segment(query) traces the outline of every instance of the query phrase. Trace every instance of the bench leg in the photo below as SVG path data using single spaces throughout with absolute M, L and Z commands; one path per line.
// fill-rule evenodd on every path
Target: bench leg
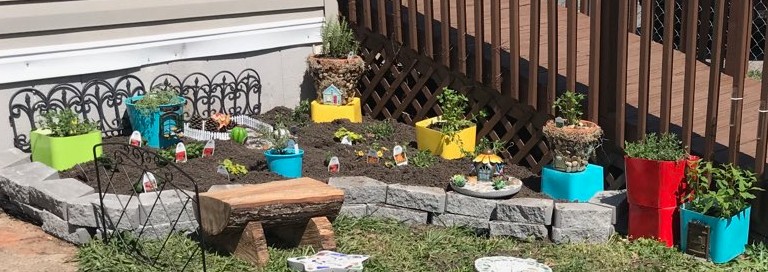
M 269 254 L 263 228 L 261 222 L 248 222 L 244 229 L 239 230 L 235 229 L 228 230 L 219 234 L 211 236 L 206 236 L 206 241 L 218 248 L 231 253 L 234 256 L 255 266 L 262 266 L 266 265 L 269 259 Z
M 299 246 L 311 246 L 317 250 L 336 250 L 336 245 L 332 225 L 326 217 L 315 217 L 310 219 L 302 236 Z

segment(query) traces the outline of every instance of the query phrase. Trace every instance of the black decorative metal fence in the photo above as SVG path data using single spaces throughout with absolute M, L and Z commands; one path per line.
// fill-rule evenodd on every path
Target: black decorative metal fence
M 260 75 L 254 69 L 246 69 L 237 74 L 227 71 L 218 72 L 211 77 L 201 73 L 193 73 L 183 78 L 170 74 L 163 74 L 156 77 L 147 85 L 139 78 L 133 75 L 120 77 L 111 82 L 99 79 L 91 80 L 79 86 L 72 84 L 58 84 L 45 92 L 34 88 L 24 88 L 12 95 L 9 102 L 9 119 L 12 129 L 14 146 L 26 152 L 30 151 L 29 131 L 36 129 L 36 119 L 43 113 L 50 110 L 71 109 L 85 118 L 95 121 L 105 136 L 127 135 L 131 131 L 125 110 L 124 101 L 131 96 L 144 94 L 148 90 L 146 86 L 153 87 L 162 86 L 174 89 L 182 96 L 186 98 L 185 117 L 197 116 L 208 117 L 215 112 L 223 112 L 234 115 L 256 115 L 261 113 L 261 96 L 262 88 Z
M 97 173 L 97 180 L 100 203 L 100 229 L 102 237 L 106 243 L 115 242 L 127 253 L 136 258 L 139 262 L 169 271 L 206 270 L 203 237 L 199 230 L 200 222 L 198 188 L 195 180 L 175 165 L 149 149 L 136 147 L 126 144 L 111 143 L 96 145 L 93 149 Z M 168 254 L 171 239 L 176 235 L 184 235 L 198 242 L 194 250 L 183 252 L 175 250 L 173 254 Z M 122 194 L 115 188 L 124 188 L 132 185 L 136 190 L 129 195 Z M 96 148 L 103 148 L 106 152 L 101 156 L 97 156 Z M 188 191 L 181 188 L 180 184 L 184 184 L 187 189 L 191 184 L 195 191 Z M 154 246 L 147 246 L 142 240 L 154 240 Z

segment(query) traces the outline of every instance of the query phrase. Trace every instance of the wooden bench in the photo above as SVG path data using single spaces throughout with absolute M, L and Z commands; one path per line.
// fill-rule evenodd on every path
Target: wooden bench
M 266 264 L 269 258 L 267 247 L 267 236 L 269 236 L 272 244 L 287 246 L 311 246 L 318 250 L 332 250 L 336 248 L 332 226 L 328 218 L 337 216 L 344 200 L 344 192 L 319 181 L 309 178 L 301 178 L 254 185 L 246 185 L 242 187 L 199 194 L 199 203 L 202 228 L 207 243 L 231 253 L 235 256 L 258 266 Z

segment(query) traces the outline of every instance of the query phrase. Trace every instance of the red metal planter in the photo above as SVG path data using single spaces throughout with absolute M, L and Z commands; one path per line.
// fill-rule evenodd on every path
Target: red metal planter
M 628 202 L 631 204 L 655 208 L 662 208 L 677 207 L 681 202 L 681 197 L 683 193 L 685 174 L 686 160 L 672 161 L 658 161 L 626 157 L 625 155 L 625 172 Z
M 668 247 L 672 247 L 675 243 L 677 237 L 679 237 L 679 220 L 678 207 L 662 208 L 646 207 L 630 203 L 629 212 L 629 218 L 628 235 L 632 240 L 640 238 L 649 238 L 659 240 Z

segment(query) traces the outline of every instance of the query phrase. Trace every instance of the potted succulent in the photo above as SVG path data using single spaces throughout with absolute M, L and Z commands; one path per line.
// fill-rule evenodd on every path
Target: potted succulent
M 138 95 L 127 99 L 126 103 L 130 120 L 133 130 L 140 132 L 142 137 L 146 140 L 148 146 L 155 148 L 162 148 L 177 144 L 180 140 L 183 134 L 183 123 L 182 118 L 184 111 L 185 98 L 178 95 L 172 88 L 166 87 L 156 87 L 144 95 Z
M 284 125 L 277 123 L 273 131 L 262 131 L 261 135 L 271 146 L 264 152 L 269 170 L 286 178 L 297 178 L 302 176 L 302 168 L 304 151 L 300 149 L 294 149 L 294 147 L 289 145 L 290 135 Z
M 476 127 L 474 120 L 466 118 L 466 111 L 468 104 L 468 98 L 454 90 L 444 88 L 442 93 L 438 97 L 438 102 L 443 113 L 442 115 L 430 118 L 416 122 L 415 127 L 417 146 L 419 150 L 427 150 L 446 159 L 458 159 L 464 157 L 464 155 L 474 153 L 476 141 Z M 477 116 L 481 117 L 485 114 L 482 112 Z
M 748 240 L 751 208 L 749 201 L 755 198 L 754 192 L 763 190 L 756 186 L 757 178 L 753 172 L 728 164 L 717 167 L 710 162 L 699 162 L 696 167 L 688 171 L 688 181 L 692 187 L 691 201 L 682 205 L 680 214 L 681 226 L 681 234 L 680 247 L 682 251 L 694 254 L 708 259 L 715 263 L 725 263 L 743 253 Z
M 651 133 L 646 135 L 644 139 L 634 142 L 625 142 L 625 173 L 628 202 L 637 205 L 656 208 L 664 208 L 675 207 L 680 204 L 682 184 L 685 178 L 686 158 L 686 153 L 682 146 L 681 141 L 673 134 L 659 134 Z
M 581 119 L 582 115 L 581 102 L 586 96 L 572 91 L 567 91 L 559 97 L 558 97 L 553 106 L 558 111 L 559 115 L 555 120 L 548 121 L 543 128 L 543 132 L 548 141 L 552 146 L 555 154 L 552 166 L 557 170 L 564 172 L 580 172 L 585 170 L 588 165 L 588 161 L 595 153 L 596 148 L 602 135 L 602 129 L 595 123 Z
M 81 120 L 78 115 L 70 109 L 65 109 L 59 111 L 51 110 L 42 114 L 42 118 L 39 122 L 39 129 L 32 131 L 30 135 L 32 160 L 40 162 L 60 171 L 69 169 L 78 164 L 90 161 L 94 159 L 93 147 L 102 142 L 102 135 L 95 124 L 87 120 Z M 99 146 L 95 151 L 97 156 L 101 156 L 102 150 Z
M 310 55 L 308 59 L 308 69 L 314 80 L 317 96 L 310 106 L 312 120 L 316 122 L 328 122 L 338 119 L 348 119 L 352 122 L 362 122 L 361 104 L 360 99 L 356 97 L 358 80 L 365 70 L 365 64 L 362 58 L 357 55 L 359 44 L 355 38 L 355 34 L 346 21 L 328 20 L 322 30 L 322 53 Z

